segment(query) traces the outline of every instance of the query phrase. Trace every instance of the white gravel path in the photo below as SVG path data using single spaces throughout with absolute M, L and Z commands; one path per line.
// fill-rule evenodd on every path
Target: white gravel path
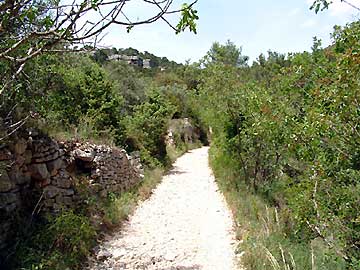
M 208 147 L 203 147 L 192 151 L 182 156 L 175 162 L 174 167 L 158 186 L 151 197 L 139 205 L 137 209 L 123 228 L 121 232 L 117 233 L 103 243 L 100 249 L 106 259 L 103 261 L 99 260 L 91 262 L 91 270 L 106 269 L 110 270 L 131 269 L 150 269 L 165 270 L 176 269 L 187 270 L 191 269 L 214 270 L 230 270 L 237 269 L 236 264 L 235 248 L 236 244 L 232 217 L 223 197 L 219 191 L 211 171 L 208 165 Z

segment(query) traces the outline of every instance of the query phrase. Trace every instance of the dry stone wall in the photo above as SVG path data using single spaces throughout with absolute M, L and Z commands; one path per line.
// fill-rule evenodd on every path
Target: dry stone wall
M 142 169 L 138 156 L 134 157 L 127 155 L 126 151 L 115 147 L 77 142 L 58 142 L 33 130 L 24 130 L 22 134 L 12 138 L 10 142 L 5 145 L 0 146 L 0 250 L 5 248 L 15 232 L 14 227 L 16 213 L 27 213 L 56 212 L 66 208 L 75 208 L 81 201 L 77 182 L 79 178 L 86 179 L 87 183 L 87 193 L 106 198 L 109 192 L 118 193 L 125 191 L 137 184 L 142 178 Z
M 180 136 L 181 141 L 185 143 L 193 143 L 197 142 L 200 138 L 200 130 L 193 125 L 192 124 L 189 118 L 185 118 L 181 119 L 173 119 L 169 122 L 169 126 L 166 138 L 166 142 L 168 146 L 169 145 L 176 146 L 176 142 L 175 137 L 176 135 Z

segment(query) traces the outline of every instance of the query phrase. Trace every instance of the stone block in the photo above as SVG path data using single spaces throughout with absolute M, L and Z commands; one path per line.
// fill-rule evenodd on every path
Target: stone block
M 36 186 L 39 188 L 43 188 L 49 185 L 50 185 L 51 181 L 50 178 L 48 178 L 43 180 L 39 180 L 36 182 Z
M 3 150 L 0 150 L 0 161 L 7 160 L 13 159 L 12 158 L 12 154 L 9 150 L 5 149 L 1 149 Z
M 73 204 L 73 202 L 72 198 L 67 196 L 62 196 L 60 195 L 56 197 L 56 204 L 61 205 L 65 205 L 69 206 Z
M 55 197 L 56 196 L 61 193 L 61 189 L 57 188 L 58 187 L 52 186 L 51 185 L 46 187 L 45 187 L 43 191 L 44 191 L 44 198 L 47 199 L 51 199 Z
M 106 198 L 108 193 L 107 190 L 103 190 L 99 192 L 99 196 L 102 198 Z
M 73 193 L 75 193 L 73 189 L 61 189 L 61 193 L 66 196 L 71 196 L 75 194 Z
M 14 150 L 17 155 L 22 155 L 26 151 L 27 145 L 27 141 L 25 139 L 22 139 L 18 140 L 14 146 Z
M 17 195 L 14 193 L 0 193 L 0 208 L 3 207 L 7 206 L 7 205 L 15 203 L 18 199 Z
M 14 211 L 17 207 L 17 203 L 12 203 L 8 205 L 4 208 L 5 210 L 5 211 L 9 213 Z
M 60 152 L 56 151 L 50 154 L 51 155 L 46 156 L 46 158 L 49 162 L 49 160 L 54 160 L 59 158 L 59 153 Z
M 60 159 L 57 159 L 50 161 L 46 163 L 46 165 L 47 169 L 51 176 L 55 176 L 58 172 L 58 171 L 62 166 L 63 161 Z
M 27 165 L 31 163 L 32 158 L 32 154 L 31 150 L 26 150 L 23 156 L 24 156 L 25 160 L 25 164 L 27 164 Z
M 53 180 L 55 181 L 53 181 L 56 186 L 60 188 L 63 188 L 67 189 L 71 187 L 72 183 L 71 179 L 69 178 L 64 178 L 60 176 L 58 176 Z
M 19 164 L 17 165 L 21 167 L 22 166 L 25 164 L 25 157 L 22 155 L 18 155 L 16 158 L 16 163 Z
M 91 190 L 97 193 L 98 192 L 103 189 L 102 185 L 99 184 L 99 183 L 95 183 L 91 185 Z
M 0 171 L 0 192 L 5 192 L 9 191 L 14 188 L 15 188 L 15 184 L 10 178 L 5 170 L 1 170 L 3 171 Z
M 21 169 L 17 166 L 13 166 L 9 172 L 8 171 L 8 176 L 9 176 L 11 181 L 16 184 L 21 184 L 29 183 L 30 181 L 30 174 L 28 173 L 23 173 Z
M 43 164 L 33 164 L 29 166 L 29 170 L 32 178 L 33 178 L 36 180 L 44 180 L 49 178 L 50 177 L 50 173 L 48 172 L 46 164 L 42 163 Z
M 44 200 L 44 206 L 48 208 L 52 208 L 55 202 L 55 200 L 53 199 L 48 199 Z

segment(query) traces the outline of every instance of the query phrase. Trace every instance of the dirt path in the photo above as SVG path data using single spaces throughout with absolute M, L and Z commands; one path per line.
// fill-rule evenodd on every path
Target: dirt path
M 235 262 L 235 239 L 231 214 L 225 203 L 223 196 L 217 191 L 217 187 L 208 164 L 208 148 L 204 147 L 192 151 L 179 158 L 174 165 L 174 169 L 164 178 L 162 183 L 158 186 L 151 197 L 140 205 L 121 232 L 117 233 L 100 247 L 106 258 L 104 262 L 95 261 L 89 269 L 95 270 L 106 269 L 150 269 L 165 270 L 176 269 L 231 270 L 236 269 Z

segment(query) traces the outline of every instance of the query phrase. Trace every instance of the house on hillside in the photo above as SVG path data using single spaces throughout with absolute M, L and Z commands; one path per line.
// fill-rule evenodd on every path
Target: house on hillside
M 141 67 L 143 67 L 143 59 L 138 56 L 128 56 L 127 64 L 128 63 L 130 65 Z
M 144 59 L 143 62 L 143 68 L 150 69 L 156 67 L 156 65 L 154 61 L 150 59 Z
M 123 55 L 117 54 L 112 54 L 114 55 L 110 55 L 108 58 L 109 61 L 118 61 L 122 60 Z
M 138 56 L 130 56 L 117 54 L 113 54 L 108 57 L 109 61 L 123 61 L 130 65 L 134 66 L 143 67 L 143 59 Z

